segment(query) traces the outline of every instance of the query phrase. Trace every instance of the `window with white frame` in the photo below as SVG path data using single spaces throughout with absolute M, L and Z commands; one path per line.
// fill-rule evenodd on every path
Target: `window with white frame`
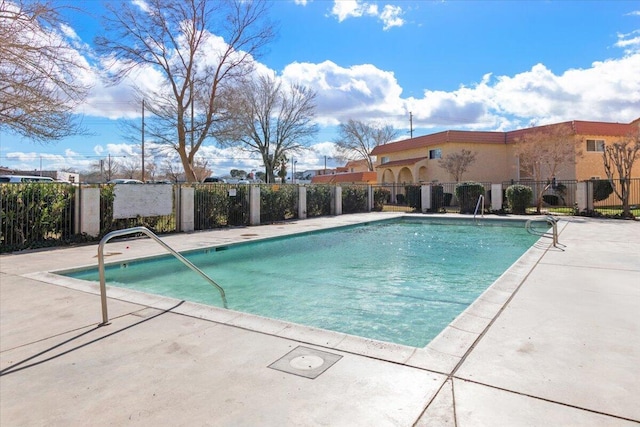
M 586 140 L 587 146 L 587 152 L 604 152 L 605 142 L 604 140 Z
M 385 156 L 384 156 L 382 157 L 381 158 L 381 164 L 384 164 L 390 162 L 389 157 Z
M 439 159 L 442 157 L 442 153 L 441 149 L 432 149 L 430 150 L 429 151 L 429 159 Z

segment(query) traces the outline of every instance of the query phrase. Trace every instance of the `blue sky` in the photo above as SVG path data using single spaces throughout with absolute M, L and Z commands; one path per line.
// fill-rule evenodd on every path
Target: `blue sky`
M 313 145 L 314 150 L 299 154 L 297 170 L 323 168 L 324 156 L 332 158 L 336 124 L 351 119 L 394 125 L 407 138 L 409 134 L 409 111 L 413 114 L 414 137 L 447 129 L 504 130 L 568 120 L 591 120 L 629 122 L 640 115 L 640 1 L 380 1 L 278 0 L 271 4 L 271 18 L 279 24 L 278 36 L 257 64 L 275 72 L 284 80 L 302 83 L 318 92 L 317 120 L 321 129 Z M 125 139 L 116 119 L 141 115 L 128 87 L 106 87 L 95 74 L 83 76 L 95 86 L 85 104 L 79 109 L 84 125 L 94 134 L 42 145 L 3 131 L 0 135 L 0 165 L 24 169 L 85 168 L 107 154 L 124 159 L 138 159 L 140 147 Z M 67 15 L 74 39 L 91 47 L 93 38 L 100 30 L 100 16 L 104 10 L 99 0 L 68 2 L 84 11 L 69 11 Z M 216 147 L 213 141 L 201 151 L 216 175 L 224 175 L 232 168 L 259 169 L 259 161 Z

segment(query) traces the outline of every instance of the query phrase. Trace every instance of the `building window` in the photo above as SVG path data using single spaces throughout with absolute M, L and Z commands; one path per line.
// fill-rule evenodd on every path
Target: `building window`
M 604 152 L 605 141 L 603 140 L 588 140 L 586 141 L 587 145 L 587 151 L 590 152 Z
M 389 157 L 381 157 L 381 164 L 384 164 L 389 162 Z
M 429 159 L 439 159 L 443 156 L 442 155 L 441 149 L 431 149 L 433 150 L 429 150 Z

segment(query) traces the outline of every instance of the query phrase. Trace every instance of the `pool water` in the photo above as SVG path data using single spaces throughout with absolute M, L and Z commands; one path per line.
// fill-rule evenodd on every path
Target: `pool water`
M 384 341 L 423 348 L 487 288 L 536 241 L 537 237 L 527 233 L 523 226 L 457 225 L 453 222 L 445 224 L 419 220 L 401 220 L 228 246 L 188 253 L 184 255 L 225 289 L 230 309 Z M 106 284 L 222 307 L 219 292 L 172 256 L 131 262 L 106 267 Z M 99 281 L 97 269 L 66 274 L 76 278 Z

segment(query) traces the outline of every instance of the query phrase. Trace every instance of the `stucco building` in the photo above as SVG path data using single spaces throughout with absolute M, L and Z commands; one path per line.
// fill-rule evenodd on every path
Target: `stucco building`
M 517 181 L 530 178 L 521 171 L 516 145 L 529 134 L 561 126 L 571 126 L 575 147 L 574 161 L 566 164 L 555 177 L 559 180 L 587 180 L 593 178 L 605 178 L 606 174 L 603 161 L 603 152 L 606 145 L 624 138 L 639 131 L 640 118 L 630 123 L 617 123 L 586 121 L 573 121 L 506 132 L 464 131 L 451 130 L 377 146 L 370 154 L 376 157 L 375 166 L 378 183 L 401 184 L 428 182 L 452 182 L 451 175 L 439 165 L 438 160 L 450 153 L 460 152 L 464 149 L 476 154 L 476 159 L 463 175 L 463 180 L 498 183 L 512 180 Z M 640 162 L 636 162 L 631 177 L 640 178 Z

